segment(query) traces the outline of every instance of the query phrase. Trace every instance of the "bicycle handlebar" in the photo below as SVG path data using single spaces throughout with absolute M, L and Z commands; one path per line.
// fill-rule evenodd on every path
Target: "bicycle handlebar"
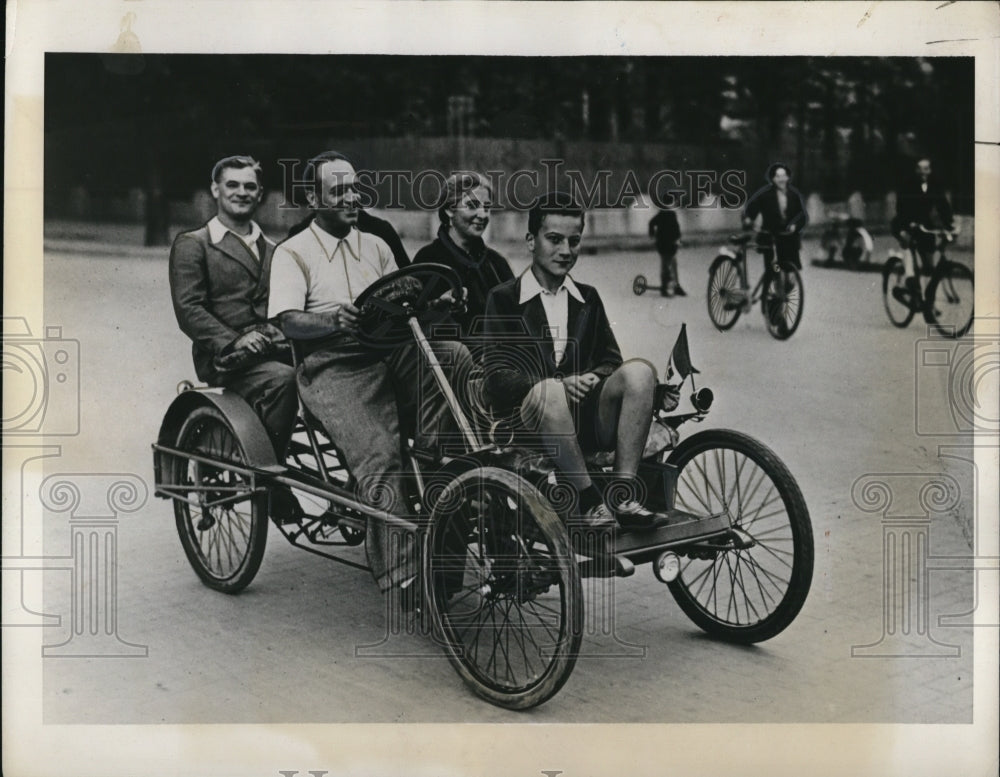
M 951 229 L 927 229 L 924 225 L 915 223 L 910 226 L 915 227 L 920 231 L 924 233 L 939 236 L 944 236 L 950 238 L 955 237 L 959 232 L 958 228 L 954 227 Z

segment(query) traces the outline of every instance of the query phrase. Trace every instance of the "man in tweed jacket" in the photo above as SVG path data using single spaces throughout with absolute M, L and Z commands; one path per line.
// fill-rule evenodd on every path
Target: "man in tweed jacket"
M 289 441 L 298 406 L 293 370 L 281 346 L 282 334 L 266 320 L 271 261 L 275 245 L 252 219 L 262 197 L 261 168 L 252 157 L 234 156 L 220 160 L 212 171 L 211 192 L 217 203 L 217 215 L 200 228 L 178 235 L 170 252 L 169 271 L 172 301 L 179 326 L 191 340 L 197 377 L 212 386 L 220 386 L 239 394 L 254 408 L 264 424 L 280 461 Z

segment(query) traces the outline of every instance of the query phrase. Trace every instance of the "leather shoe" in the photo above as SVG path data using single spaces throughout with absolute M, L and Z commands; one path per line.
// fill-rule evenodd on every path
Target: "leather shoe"
M 622 504 L 616 509 L 614 514 L 619 526 L 624 529 L 652 529 L 667 525 L 669 521 L 666 515 L 652 512 L 633 499 Z
M 603 502 L 600 502 L 582 515 L 574 516 L 571 520 L 572 528 L 596 531 L 606 531 L 616 528 L 616 523 L 614 517 L 609 509 Z

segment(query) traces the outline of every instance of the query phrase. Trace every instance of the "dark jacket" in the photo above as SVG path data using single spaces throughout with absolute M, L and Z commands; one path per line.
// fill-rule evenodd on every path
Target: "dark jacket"
M 169 277 L 174 310 L 180 328 L 193 342 L 192 353 L 198 379 L 217 386 L 219 376 L 213 364 L 215 357 L 242 334 L 252 329 L 267 327 L 267 305 L 271 264 L 275 244 L 262 234 L 257 246 L 261 261 L 257 261 L 235 236 L 228 232 L 218 245 L 211 243 L 208 226 L 179 234 L 172 245 L 169 260 Z
M 596 288 L 580 283 L 576 284 L 584 298 L 582 305 L 570 294 L 568 302 L 568 336 L 564 359 L 557 366 L 553 356 L 553 340 L 548 331 L 546 314 L 538 295 L 520 305 L 521 278 L 515 278 L 493 289 L 487 298 L 485 326 L 485 384 L 487 398 L 494 409 L 503 412 L 518 406 L 534 385 L 544 379 L 592 372 L 605 378 L 622 364 L 622 355 Z
M 488 247 L 480 240 L 470 253 L 457 245 L 448 234 L 448 226 L 442 225 L 435 240 L 418 251 L 414 258 L 414 263 L 440 263 L 455 269 L 468 293 L 464 314 L 453 314 L 453 318 L 460 325 L 462 339 L 467 338 L 473 330 L 473 322 L 485 314 L 487 297 L 491 289 L 500 284 L 514 279 L 514 275 L 506 259 L 501 255 Z
M 678 220 L 675 212 L 671 210 L 661 210 L 649 221 L 649 236 L 655 238 L 655 245 L 658 253 L 674 253 L 677 249 L 677 244 L 681 236 Z
M 953 215 L 951 206 L 945 194 L 944 188 L 930 175 L 926 192 L 922 191 L 921 182 L 916 176 L 898 189 L 897 197 L 896 215 L 892 222 L 893 231 L 897 232 L 901 229 L 908 229 L 910 224 L 917 223 L 929 229 L 941 228 L 951 229 L 953 225 Z
M 375 235 L 386 242 L 393 254 L 397 266 L 400 270 L 410 264 L 410 260 L 401 240 L 391 223 L 360 209 L 356 226 L 359 231 Z M 315 218 L 315 214 L 310 213 L 310 215 L 290 228 L 287 237 L 290 237 L 306 229 Z
M 410 264 L 410 259 L 397 232 L 389 221 L 375 216 L 361 209 L 358 214 L 357 228 L 362 232 L 370 233 L 384 240 L 392 252 L 397 266 L 400 270 Z
M 797 234 L 801 232 L 808 223 L 808 216 L 800 193 L 792 185 L 787 187 L 787 198 L 786 211 L 784 217 L 780 212 L 777 187 L 773 185 L 768 185 L 755 192 L 748 202 L 744 212 L 744 219 L 752 221 L 759 213 L 762 217 L 762 228 L 768 232 L 777 233 L 790 229 Z

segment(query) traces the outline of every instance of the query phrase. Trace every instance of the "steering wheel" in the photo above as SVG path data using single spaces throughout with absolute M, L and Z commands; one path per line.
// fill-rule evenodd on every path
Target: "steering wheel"
M 411 340 L 412 333 L 407 322 L 414 315 L 422 326 L 435 324 L 446 320 L 452 311 L 460 309 L 464 305 L 461 279 L 455 270 L 443 264 L 421 263 L 409 266 L 378 279 L 359 294 L 354 303 L 359 310 L 358 327 L 355 337 L 363 345 L 375 348 L 392 348 Z M 438 298 L 450 291 L 455 302 L 440 302 Z

